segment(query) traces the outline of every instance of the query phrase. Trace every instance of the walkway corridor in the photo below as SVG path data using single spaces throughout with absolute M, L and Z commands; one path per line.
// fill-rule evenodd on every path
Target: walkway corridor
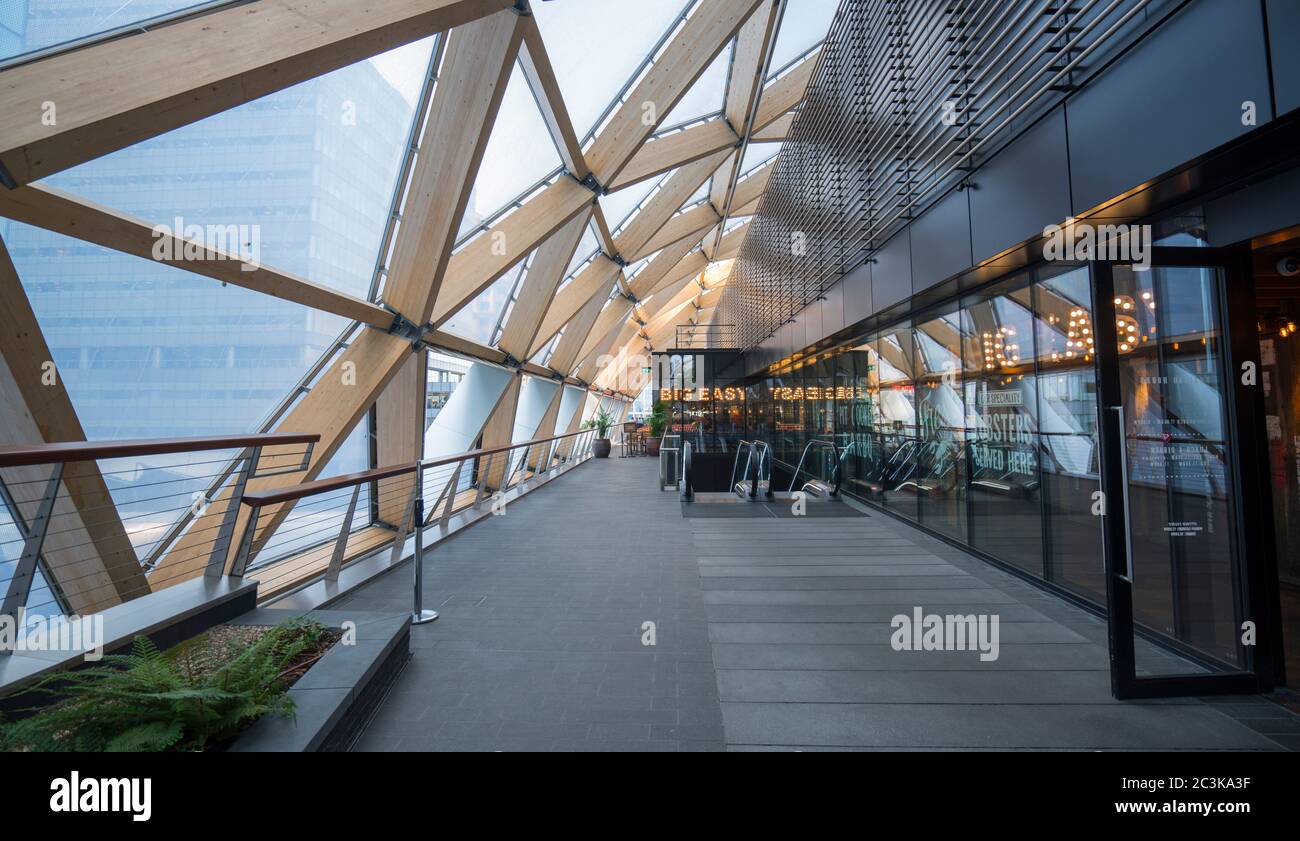
M 1300 719 L 1261 698 L 1121 704 L 1111 699 L 1103 622 L 883 515 L 828 519 L 683 518 L 676 495 L 656 492 L 653 459 L 612 459 L 589 462 L 433 550 L 426 564 L 426 603 L 442 613 L 437 622 L 411 630 L 414 656 L 357 747 L 364 750 L 709 750 L 927 748 L 976 749 L 1278 749 L 1300 747 Z M 889 646 L 890 618 L 920 606 L 928 613 L 996 613 L 1000 618 L 1000 658 L 981 663 L 976 652 L 896 652 Z M 333 608 L 402 611 L 410 605 L 408 567 L 370 584 Z M 653 623 L 654 645 L 643 645 L 646 623 Z

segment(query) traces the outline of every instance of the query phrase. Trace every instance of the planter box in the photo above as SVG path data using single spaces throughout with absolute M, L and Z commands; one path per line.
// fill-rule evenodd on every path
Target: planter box
M 611 440 L 603 438 L 597 438 L 593 441 L 592 450 L 594 457 L 599 458 L 608 458 L 611 451 Z
M 374 710 L 379 706 L 409 658 L 410 616 L 326 610 L 307 612 L 260 607 L 233 620 L 229 624 L 278 625 L 303 615 L 329 627 L 343 630 L 345 622 L 355 623 L 355 644 L 337 643 L 287 691 L 295 703 L 295 717 L 263 716 L 237 738 L 229 750 L 241 752 L 264 752 L 347 751 L 357 740 Z

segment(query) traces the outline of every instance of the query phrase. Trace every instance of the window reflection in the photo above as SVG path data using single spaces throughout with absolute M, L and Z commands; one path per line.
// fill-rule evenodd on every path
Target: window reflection
M 1089 273 L 1084 266 L 1051 271 L 1034 289 L 1034 309 L 1037 347 L 1040 453 L 1048 576 L 1068 588 L 1103 602 L 1105 598 L 1103 559 L 1100 552 L 1101 518 L 1092 512 L 1100 491 L 1100 477 L 1096 378 L 1093 355 L 1096 340 Z
M 1032 289 L 1021 276 L 998 286 L 992 293 L 963 302 L 962 325 L 965 377 L 963 383 L 966 412 L 965 436 L 968 456 L 971 542 L 980 549 L 1039 575 L 1043 573 L 1043 561 L 1033 320 L 1031 312 Z

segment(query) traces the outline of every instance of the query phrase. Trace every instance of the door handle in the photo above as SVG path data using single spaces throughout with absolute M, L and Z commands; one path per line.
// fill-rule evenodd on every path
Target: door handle
M 1134 579 L 1133 559 L 1131 541 L 1131 524 L 1129 494 L 1129 478 L 1127 464 L 1126 419 L 1123 405 L 1109 407 L 1111 411 L 1116 412 L 1118 431 L 1117 441 L 1120 447 L 1119 459 L 1120 463 L 1121 497 L 1121 508 L 1123 520 L 1123 531 L 1125 544 L 1124 573 L 1118 576 L 1132 586 Z

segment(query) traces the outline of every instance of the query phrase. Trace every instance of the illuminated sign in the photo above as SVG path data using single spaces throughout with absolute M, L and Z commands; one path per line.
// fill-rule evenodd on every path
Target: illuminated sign
M 806 387 L 775 387 L 771 389 L 771 395 L 774 400 L 794 401 L 809 400 L 813 401 L 822 400 L 842 400 L 865 399 L 868 393 L 866 388 L 849 386 L 810 386 Z
M 712 387 L 702 386 L 698 388 L 677 389 L 660 388 L 660 400 L 674 402 L 694 402 L 710 400 L 733 401 L 743 401 L 745 397 L 744 389 L 733 387 Z

